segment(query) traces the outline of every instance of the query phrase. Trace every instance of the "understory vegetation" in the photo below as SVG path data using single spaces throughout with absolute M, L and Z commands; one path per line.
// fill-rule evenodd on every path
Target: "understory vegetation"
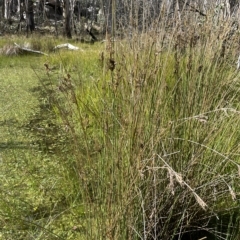
M 222 20 L 221 24 L 217 24 L 212 17 L 192 21 L 192 16 L 188 15 L 180 23 L 159 18 L 148 26 L 149 31 L 140 34 L 137 30 L 120 39 L 106 35 L 106 41 L 92 45 L 70 42 L 80 48 L 75 52 L 63 50 L 52 52 L 56 42 L 60 43 L 63 39 L 43 41 L 33 36 L 28 41 L 36 48 L 50 55 L 38 57 L 29 55 L 8 57 L 0 56 L 1 85 L 0 100 L 1 107 L 0 128 L 1 132 L 0 153 L 1 174 L 0 221 L 0 239 L 160 239 L 164 240 L 191 239 L 239 239 L 240 189 L 240 118 L 239 71 L 235 68 L 239 52 L 239 32 L 231 20 Z M 25 41 L 10 37 L 8 42 Z M 6 41 L 1 39 L 0 45 L 5 47 Z

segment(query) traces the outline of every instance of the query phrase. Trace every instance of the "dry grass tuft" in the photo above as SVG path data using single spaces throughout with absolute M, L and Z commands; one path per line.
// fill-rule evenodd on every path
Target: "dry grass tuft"
M 10 56 L 14 56 L 19 55 L 21 51 L 20 50 L 19 48 L 13 45 L 5 45 L 4 47 L 0 49 L 0 53 L 1 55 Z

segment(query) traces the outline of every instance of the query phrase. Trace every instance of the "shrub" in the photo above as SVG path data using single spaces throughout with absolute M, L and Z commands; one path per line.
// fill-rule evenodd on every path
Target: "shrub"
M 91 238 L 111 239 L 198 239 L 208 237 L 219 239 L 238 239 L 239 219 L 239 130 L 239 82 L 234 62 L 237 33 L 232 33 L 227 21 L 218 26 L 209 18 L 201 23 L 193 21 L 192 24 L 182 22 L 169 29 L 169 23 L 165 21 L 154 22 L 153 30 L 142 34 L 132 32 L 131 39 L 114 42 L 109 38 L 106 44 L 106 48 L 101 55 L 103 74 L 84 82 L 81 78 L 76 81 L 68 73 L 60 82 L 53 96 L 56 112 L 60 118 L 64 127 L 68 130 L 72 140 L 72 147 L 68 149 L 74 161 L 68 164 L 75 177 L 76 189 L 84 206 L 86 216 L 87 236 Z

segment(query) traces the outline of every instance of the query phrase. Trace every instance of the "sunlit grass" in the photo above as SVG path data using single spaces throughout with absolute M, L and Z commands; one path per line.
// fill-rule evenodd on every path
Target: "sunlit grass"
M 236 39 L 229 40 L 232 47 L 222 54 L 222 47 L 229 25 L 218 28 L 209 21 L 200 28 L 189 25 L 191 34 L 185 36 L 178 32 L 177 26 L 172 33 L 161 24 L 161 31 L 157 28 L 148 34 L 133 34 L 130 40 L 120 40 L 113 43 L 108 38 L 106 42 L 89 45 L 71 41 L 71 44 L 78 46 L 79 51 L 51 50 L 58 43 L 63 43 L 61 38 L 56 40 L 47 39 L 44 43 L 37 39 L 30 39 L 36 49 L 47 52 L 48 56 L 2 56 L 0 62 L 2 86 L 0 100 L 2 112 L 0 117 L 3 140 L 0 146 L 1 153 L 2 175 L 1 181 L 3 188 L 0 204 L 3 228 L 2 239 L 16 238 L 22 239 L 180 239 L 184 237 L 198 239 L 206 237 L 220 239 L 238 239 L 239 221 L 239 126 L 240 122 L 239 99 L 239 74 L 236 70 L 235 61 Z M 195 42 L 195 35 L 200 35 Z
M 0 66 L 1 76 L 0 104 L 1 108 L 0 125 L 1 136 L 0 149 L 1 171 L 1 195 L 0 210 L 2 230 L 1 239 L 28 239 L 32 236 L 36 239 L 75 239 L 83 235 L 86 223 L 83 223 L 81 215 L 85 214 L 82 205 L 78 200 L 79 196 L 75 191 L 75 183 L 72 178 L 72 168 L 66 168 L 75 159 L 64 155 L 68 148 L 67 141 L 64 136 L 64 131 L 59 131 L 55 125 L 57 121 L 52 113 L 52 107 L 49 103 L 48 93 L 42 86 L 42 81 L 47 84 L 50 78 L 53 82 L 55 91 L 59 83 L 68 72 L 78 80 L 81 73 L 84 81 L 92 81 L 93 76 L 97 74 L 94 70 L 99 50 L 96 46 L 97 51 L 91 51 L 91 56 L 87 52 L 82 54 L 61 50 L 46 57 L 30 55 L 26 56 L 1 56 Z M 45 67 L 45 63 L 55 67 L 54 71 L 48 72 Z M 84 51 L 89 50 L 87 45 L 83 45 Z M 66 59 L 63 65 L 61 59 Z M 12 42 L 18 41 L 15 37 Z

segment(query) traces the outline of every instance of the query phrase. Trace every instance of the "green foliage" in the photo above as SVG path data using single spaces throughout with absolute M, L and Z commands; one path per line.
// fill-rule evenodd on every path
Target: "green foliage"
M 0 103 L 5 110 L 1 116 L 1 131 L 4 139 L 0 146 L 2 150 L 0 157 L 2 167 L 0 212 L 1 218 L 0 239 L 164 239 L 239 239 L 239 152 L 239 126 L 240 122 L 239 99 L 239 74 L 235 69 L 235 48 L 238 37 L 237 33 L 232 37 L 227 39 L 229 22 L 218 27 L 211 25 L 211 20 L 207 20 L 198 28 L 190 24 L 176 26 L 171 32 L 162 22 L 147 34 L 132 34 L 131 39 L 113 42 L 108 36 L 106 43 L 97 45 L 78 44 L 81 50 L 74 52 L 61 50 L 39 58 L 25 56 L 10 58 L 0 57 L 5 60 L 0 62 L 2 87 Z M 50 49 L 36 39 L 32 39 L 32 43 L 41 51 Z M 184 28 L 188 30 L 189 36 L 181 34 Z M 223 53 L 223 44 L 229 44 L 233 48 L 225 48 Z
M 56 100 L 56 111 L 64 124 L 68 126 L 72 139 L 73 153 L 76 158 L 75 167 L 78 171 L 79 190 L 85 207 L 98 218 L 88 217 L 90 227 L 97 221 L 97 229 L 87 229 L 89 235 L 112 239 L 158 239 L 199 238 L 207 236 L 212 238 L 237 239 L 239 224 L 239 172 L 239 135 L 238 131 L 239 121 L 238 73 L 235 72 L 235 66 L 230 52 L 223 56 L 221 50 L 221 38 L 216 46 L 212 47 L 217 29 L 210 42 L 200 38 L 197 43 L 193 43 L 190 36 L 190 40 L 181 45 L 178 37 L 171 42 L 164 43 L 161 49 L 158 38 L 138 35 L 129 42 L 122 41 L 114 47 L 111 42 L 106 42 L 106 50 L 102 55 L 103 76 L 98 79 L 94 78 L 89 82 L 82 82 L 78 87 L 68 75 L 60 85 L 60 92 L 53 95 Z M 199 34 L 205 35 L 204 29 Z

